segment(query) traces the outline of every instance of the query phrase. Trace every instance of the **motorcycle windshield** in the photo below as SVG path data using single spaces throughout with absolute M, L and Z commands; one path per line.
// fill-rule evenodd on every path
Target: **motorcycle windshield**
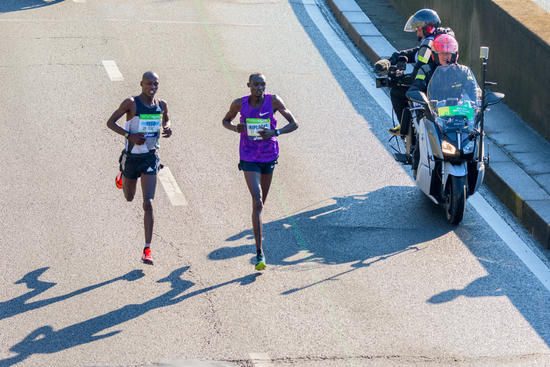
M 429 100 L 437 115 L 437 122 L 443 130 L 474 129 L 475 116 L 478 111 L 479 100 L 480 96 L 480 89 L 472 72 L 467 66 L 453 64 L 455 65 L 441 66 L 437 67 L 428 85 L 427 94 Z

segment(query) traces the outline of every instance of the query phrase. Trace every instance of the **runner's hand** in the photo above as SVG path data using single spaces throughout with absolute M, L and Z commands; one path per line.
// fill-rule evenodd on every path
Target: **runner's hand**
M 164 138 L 168 138 L 172 135 L 172 131 L 170 127 L 168 126 L 169 127 L 164 127 L 163 130 L 162 135 Z
M 244 132 L 246 129 L 246 125 L 242 123 L 240 123 L 236 125 L 237 132 L 240 133 Z
M 130 134 L 128 137 L 128 140 L 134 144 L 136 145 L 140 145 L 144 144 L 146 139 L 144 138 L 144 134 L 142 133 L 138 133 L 134 134 Z
M 276 136 L 276 131 L 271 129 L 263 129 L 259 131 L 260 136 L 265 140 L 269 139 L 274 136 Z

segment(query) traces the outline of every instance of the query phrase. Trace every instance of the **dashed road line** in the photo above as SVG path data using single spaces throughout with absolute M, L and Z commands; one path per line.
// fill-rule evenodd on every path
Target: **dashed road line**
M 187 206 L 188 203 L 170 170 L 166 165 L 158 172 L 158 177 L 170 201 L 173 206 Z
M 272 367 L 274 366 L 272 362 L 271 363 L 271 358 L 265 353 L 249 353 L 250 358 L 251 362 L 254 367 Z
M 103 60 L 102 63 L 111 81 L 123 81 L 124 79 L 114 60 Z

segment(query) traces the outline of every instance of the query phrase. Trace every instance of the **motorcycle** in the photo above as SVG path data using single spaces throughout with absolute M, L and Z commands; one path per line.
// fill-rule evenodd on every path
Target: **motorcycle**
M 442 204 L 445 210 L 447 220 L 454 225 L 459 224 L 463 218 L 467 198 L 475 193 L 483 182 L 485 166 L 490 160 L 485 151 L 484 140 L 484 115 L 488 106 L 496 104 L 504 98 L 504 94 L 491 91 L 485 88 L 497 83 L 485 81 L 488 55 L 488 47 L 481 47 L 483 89 L 479 92 L 480 87 L 468 66 L 458 65 L 439 66 L 435 71 L 428 85 L 427 94 L 420 91 L 408 91 L 406 96 L 412 102 L 410 108 L 412 119 L 411 129 L 405 138 L 408 142 L 406 152 L 395 155 L 396 160 L 406 164 L 412 164 L 413 176 L 419 188 L 436 204 Z

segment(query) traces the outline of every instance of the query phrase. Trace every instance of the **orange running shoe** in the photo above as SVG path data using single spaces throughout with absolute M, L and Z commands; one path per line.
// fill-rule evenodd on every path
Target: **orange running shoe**
M 122 175 L 122 171 L 121 170 L 117 176 L 116 175 L 115 182 L 116 186 L 118 189 L 122 189 L 123 185 Z
M 151 265 L 153 265 L 152 253 L 150 248 L 149 247 L 145 247 L 143 251 L 142 258 L 141 258 L 143 263 Z

